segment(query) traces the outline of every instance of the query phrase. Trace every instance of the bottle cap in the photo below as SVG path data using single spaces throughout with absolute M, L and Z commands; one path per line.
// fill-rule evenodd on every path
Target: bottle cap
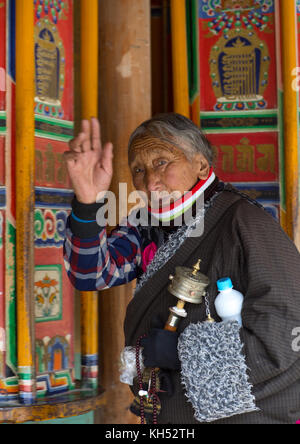
M 228 289 L 232 289 L 233 288 L 233 284 L 230 278 L 224 278 L 217 281 L 217 286 L 219 291 L 223 291 Z

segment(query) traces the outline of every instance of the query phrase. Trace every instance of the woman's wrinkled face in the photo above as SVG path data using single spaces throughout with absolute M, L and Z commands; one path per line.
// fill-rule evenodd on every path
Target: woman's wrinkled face
M 149 200 L 155 196 L 158 200 L 167 194 L 171 195 L 176 199 L 180 197 L 194 186 L 199 179 L 207 179 L 210 169 L 209 164 L 205 157 L 199 153 L 195 154 L 192 160 L 188 159 L 183 151 L 170 143 L 155 138 L 147 137 L 143 137 L 135 140 L 131 147 L 129 154 L 129 164 L 131 171 L 135 188 L 139 191 L 146 193 Z

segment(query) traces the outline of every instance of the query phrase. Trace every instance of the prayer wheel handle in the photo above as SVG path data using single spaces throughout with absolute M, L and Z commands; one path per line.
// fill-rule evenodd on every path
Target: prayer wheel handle
M 187 313 L 184 307 L 187 302 L 195 304 L 201 304 L 207 288 L 210 282 L 207 276 L 201 273 L 200 270 L 201 259 L 199 259 L 192 269 L 185 267 L 177 267 L 176 270 L 175 276 L 171 275 L 169 276 L 170 284 L 168 289 L 171 294 L 178 298 L 177 305 L 169 309 L 170 313 L 169 317 L 165 325 L 164 329 L 172 332 L 176 332 L 181 319 L 186 317 Z
M 177 331 L 178 325 L 181 317 L 187 317 L 184 314 L 187 314 L 185 310 L 184 311 L 185 301 L 179 300 L 176 306 L 169 309 L 170 310 L 170 314 L 168 319 L 165 325 L 164 330 L 175 332 Z M 181 315 L 180 317 L 179 312 L 183 314 Z

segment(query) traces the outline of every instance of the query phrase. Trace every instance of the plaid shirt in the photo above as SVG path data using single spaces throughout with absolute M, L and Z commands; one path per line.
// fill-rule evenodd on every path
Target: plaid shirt
M 70 229 L 70 217 L 67 223 L 66 236 L 64 247 L 64 258 L 66 270 L 69 278 L 72 284 L 77 290 L 84 291 L 93 291 L 107 289 L 114 286 L 125 284 L 135 279 L 138 274 L 138 270 L 141 265 L 142 258 L 141 251 L 141 238 L 137 229 L 130 225 L 117 228 L 108 236 L 104 227 L 96 237 L 85 239 L 75 236 Z
M 157 250 L 165 241 L 168 237 L 169 233 L 160 227 L 147 226 L 138 228 L 130 224 L 127 219 L 108 236 L 105 228 L 101 229 L 97 222 L 97 213 L 103 204 L 96 203 L 92 204 L 82 204 L 74 197 L 72 204 L 73 211 L 67 222 L 66 231 L 66 238 L 64 244 L 64 258 L 66 270 L 72 284 L 78 291 L 95 291 L 125 284 L 139 277 L 145 272 L 147 267 L 152 260 Z M 216 178 L 211 185 L 205 192 L 206 201 L 215 191 L 219 182 Z

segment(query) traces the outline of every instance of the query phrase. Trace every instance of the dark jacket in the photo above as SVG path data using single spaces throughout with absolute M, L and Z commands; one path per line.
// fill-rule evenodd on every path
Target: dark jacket
M 230 186 L 214 199 L 212 207 L 207 210 L 203 235 L 198 238 L 188 238 L 176 253 L 137 293 L 128 306 L 125 322 L 125 333 L 126 345 L 134 346 L 138 338 L 149 331 L 152 318 L 159 315 L 166 320 L 169 313 L 168 308 L 176 303 L 175 299 L 167 290 L 169 275 L 174 273 L 176 265 L 192 267 L 198 259 L 202 259 L 201 270 L 212 280 L 209 290 L 211 311 L 214 319 L 219 320 L 214 308 L 214 300 L 217 295 L 216 280 L 225 277 L 231 277 L 235 288 L 243 293 L 245 297 L 242 314 L 243 324 L 241 335 L 249 371 L 249 379 L 253 386 L 253 393 L 260 411 L 228 418 L 217 422 L 221 424 L 293 424 L 300 418 L 300 352 L 293 351 L 293 331 L 300 326 L 300 254 L 293 243 L 269 214 L 233 192 Z M 175 388 L 174 395 L 169 398 L 164 394 L 160 394 L 162 410 L 158 419 L 159 423 L 182 424 L 199 423 L 195 420 L 192 405 L 188 402 L 181 384 L 179 372 L 173 371 L 172 376 Z M 188 315 L 179 325 L 179 333 L 183 331 L 188 324 L 206 320 L 205 305 L 188 304 L 186 308 Z

